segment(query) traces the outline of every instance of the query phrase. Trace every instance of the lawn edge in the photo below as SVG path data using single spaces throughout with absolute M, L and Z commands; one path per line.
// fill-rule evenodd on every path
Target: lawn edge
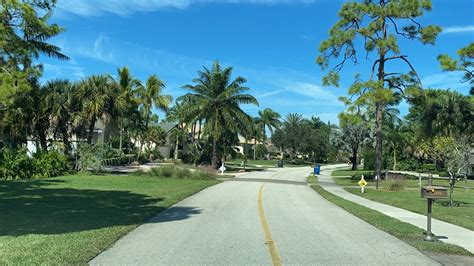
M 422 236 L 423 230 L 413 225 L 403 222 L 374 210 L 353 202 L 346 200 L 327 191 L 318 184 L 315 184 L 310 187 L 321 196 L 330 202 L 341 208 L 378 229 L 383 231 L 393 236 L 418 250 L 431 258 L 436 260 L 436 257 L 428 253 L 432 253 L 446 255 L 459 255 L 469 257 L 474 257 L 474 255 L 462 247 L 456 245 L 440 242 L 427 242 L 422 240 Z M 392 229 L 388 226 L 383 227 L 376 223 L 371 218 L 377 216 L 385 220 L 389 224 L 393 224 L 398 227 L 408 228 L 412 230 L 418 230 L 420 233 L 420 239 L 419 241 L 408 238 L 401 235 L 396 235 Z M 365 217 L 360 210 L 362 210 L 366 213 L 370 213 L 370 217 Z
M 118 235 L 116 239 L 108 245 L 102 249 L 100 250 L 93 256 L 87 260 L 86 264 L 88 264 L 102 253 L 110 248 L 117 242 L 125 236 L 142 225 L 146 223 L 147 223 L 153 219 L 158 215 L 163 212 L 175 205 L 186 199 L 214 186 L 222 183 L 226 181 L 224 181 L 216 179 L 210 180 L 212 181 L 216 181 L 216 183 L 210 185 L 197 190 L 186 196 L 176 201 L 165 207 L 163 207 L 163 209 L 158 212 L 147 218 L 142 222 L 132 227 L 127 231 L 120 235 Z M 208 180 L 194 180 L 197 181 L 210 181 Z

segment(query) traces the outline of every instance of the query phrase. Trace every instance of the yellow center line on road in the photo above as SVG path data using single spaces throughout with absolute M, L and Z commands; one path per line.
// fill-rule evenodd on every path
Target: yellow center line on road
M 265 183 L 261 185 L 258 195 L 258 203 L 259 215 L 260 219 L 263 229 L 266 242 L 272 261 L 273 266 L 278 266 L 282 265 L 281 260 L 271 235 L 269 227 L 267 223 L 263 207 L 263 190 Z

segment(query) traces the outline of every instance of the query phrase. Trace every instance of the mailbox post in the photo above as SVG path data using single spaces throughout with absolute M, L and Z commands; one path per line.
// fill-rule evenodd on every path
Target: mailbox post
M 436 237 L 432 234 L 431 228 L 432 208 L 432 204 L 435 199 L 442 199 L 447 198 L 447 189 L 446 187 L 436 186 L 432 186 L 431 184 L 431 180 L 429 181 L 430 185 L 421 188 L 421 194 L 422 198 L 426 198 L 428 200 L 427 213 L 427 231 L 424 240 L 427 241 L 435 241 Z

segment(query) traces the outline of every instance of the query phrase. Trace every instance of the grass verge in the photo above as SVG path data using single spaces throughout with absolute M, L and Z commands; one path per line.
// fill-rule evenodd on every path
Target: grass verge
M 420 197 L 420 187 L 419 180 L 407 179 L 402 181 L 406 188 L 399 191 L 386 191 L 385 184 L 391 181 L 381 180 L 379 184 L 379 190 L 374 189 L 375 183 L 373 180 L 367 180 L 368 184 L 366 188 L 366 193 L 362 194 L 357 184 L 358 180 L 345 177 L 334 177 L 335 182 L 349 192 L 368 199 L 404 209 L 421 214 L 426 214 L 426 200 Z M 474 231 L 474 181 L 457 181 L 454 191 L 454 196 L 455 206 L 448 206 L 448 200 L 435 200 L 433 207 L 433 217 Z M 433 185 L 440 186 L 449 187 L 449 181 L 444 179 L 433 179 Z M 428 184 L 428 179 L 422 179 L 421 187 Z
M 0 181 L 0 265 L 9 264 L 19 264 L 23 265 L 38 264 L 84 264 L 94 257 L 122 236 L 173 204 L 205 188 L 218 183 L 218 181 L 169 178 L 159 178 L 152 176 L 103 175 L 99 176 L 78 174 L 49 179 L 24 181 Z M 188 216 L 198 214 L 199 210 L 192 208 L 185 210 Z
M 323 189 L 320 185 L 313 185 L 312 188 L 327 200 L 337 205 L 352 214 L 379 229 L 384 231 L 413 246 L 421 251 L 469 256 L 473 256 L 473 254 L 461 247 L 441 242 L 427 242 L 422 240 L 423 230 L 410 224 L 402 222 L 394 218 L 385 215 L 379 212 L 352 202 L 339 197 L 332 194 Z
M 435 200 L 433 206 L 433 218 L 445 221 L 466 228 L 470 230 L 474 230 L 474 189 L 466 190 L 462 188 L 455 188 L 454 196 L 455 203 L 460 205 L 458 206 L 448 206 L 448 200 Z M 421 198 L 419 189 L 412 190 L 406 189 L 402 191 L 388 191 L 366 188 L 366 193 L 362 194 L 359 189 L 353 188 L 344 188 L 348 191 L 359 196 L 378 202 L 401 208 L 421 214 L 426 214 L 427 203 L 425 199 Z

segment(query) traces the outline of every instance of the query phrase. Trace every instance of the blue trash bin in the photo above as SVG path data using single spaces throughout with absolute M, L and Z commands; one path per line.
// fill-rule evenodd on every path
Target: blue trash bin
M 314 175 L 319 175 L 320 173 L 320 165 L 316 165 L 314 168 Z

